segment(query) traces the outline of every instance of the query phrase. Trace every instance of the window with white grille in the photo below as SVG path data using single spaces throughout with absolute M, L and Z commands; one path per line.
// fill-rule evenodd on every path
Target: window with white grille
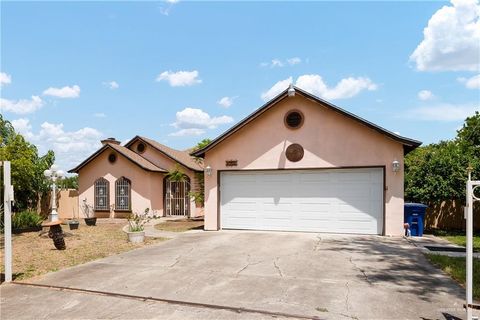
M 119 211 L 130 211 L 131 209 L 131 185 L 130 180 L 124 177 L 120 177 L 115 183 L 115 198 L 116 200 L 115 205 L 115 209 Z
M 94 186 L 94 209 L 97 210 L 109 210 L 109 181 L 103 178 L 100 178 L 95 181 Z

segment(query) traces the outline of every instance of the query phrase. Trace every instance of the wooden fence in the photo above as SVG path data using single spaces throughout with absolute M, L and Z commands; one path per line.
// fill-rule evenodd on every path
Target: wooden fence
M 455 200 L 448 200 L 440 202 L 428 204 L 428 207 L 425 219 L 425 229 L 431 229 L 460 230 L 465 230 L 464 205 L 461 201 Z M 480 203 L 474 203 L 474 230 L 480 231 Z

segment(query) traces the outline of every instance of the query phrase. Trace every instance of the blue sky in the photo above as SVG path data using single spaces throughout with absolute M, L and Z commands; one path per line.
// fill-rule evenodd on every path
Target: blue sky
M 480 91 L 479 60 L 480 27 L 478 2 L 473 0 L 446 2 L 150 2 L 1 2 L 1 113 L 42 152 L 52 148 L 62 169 L 69 169 L 99 148 L 99 139 L 112 136 L 124 142 L 136 135 L 143 135 L 178 149 L 190 148 L 203 138 L 214 138 L 257 108 L 291 82 L 343 108 L 395 132 L 429 143 L 454 137 L 464 118 L 479 109 Z

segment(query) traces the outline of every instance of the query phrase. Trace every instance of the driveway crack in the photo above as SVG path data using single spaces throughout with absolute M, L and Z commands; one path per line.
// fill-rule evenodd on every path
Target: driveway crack
M 242 272 L 248 268 L 250 266 L 259 264 L 264 261 L 251 262 L 250 260 L 251 258 L 250 254 L 247 254 L 247 264 L 244 266 L 238 271 L 236 273 L 237 276 Z
M 277 256 L 273 262 L 274 266 L 277 270 L 281 278 L 282 277 L 283 279 L 284 275 L 281 269 L 277 263 L 279 259 Z
M 345 306 L 347 313 L 349 310 L 349 299 L 350 291 L 349 284 L 348 280 L 345 284 L 346 289 L 345 300 Z
M 362 274 L 365 281 L 371 285 L 373 285 L 372 281 L 369 279 L 365 271 L 361 268 L 353 261 L 352 257 L 349 257 L 349 261 L 353 266 L 356 270 L 357 270 Z

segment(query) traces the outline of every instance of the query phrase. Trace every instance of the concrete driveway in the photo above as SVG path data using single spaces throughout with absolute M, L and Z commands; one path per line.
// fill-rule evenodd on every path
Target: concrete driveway
M 351 236 L 299 233 L 224 231 L 189 233 L 157 245 L 106 258 L 65 270 L 49 274 L 34 282 L 40 284 L 133 295 L 154 298 L 148 299 L 102 295 L 97 293 L 15 285 L 1 285 L 1 319 L 84 319 L 103 318 L 146 319 L 261 319 L 284 318 L 357 319 L 453 319 L 465 317 L 462 307 L 464 290 L 443 273 L 430 266 L 418 249 L 403 239 L 372 236 Z

